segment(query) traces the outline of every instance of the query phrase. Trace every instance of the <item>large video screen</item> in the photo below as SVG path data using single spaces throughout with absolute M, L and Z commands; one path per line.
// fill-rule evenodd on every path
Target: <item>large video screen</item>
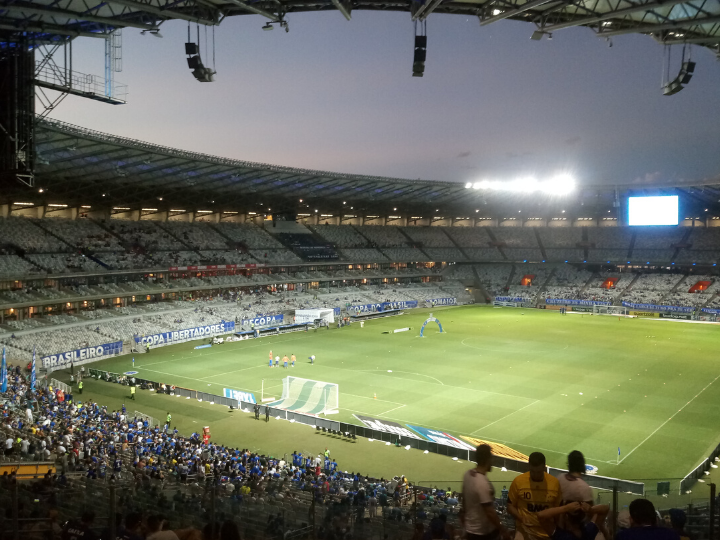
M 628 197 L 628 224 L 631 226 L 647 226 L 678 225 L 679 219 L 678 196 L 649 196 L 645 197 Z

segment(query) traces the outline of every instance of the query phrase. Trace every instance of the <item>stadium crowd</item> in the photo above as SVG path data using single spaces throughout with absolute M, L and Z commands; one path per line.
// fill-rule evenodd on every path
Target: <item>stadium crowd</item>
M 20 537 L 32 540 L 218 540 L 239 540 L 243 537 L 277 539 L 316 537 L 325 540 L 373 538 L 379 530 L 387 538 L 385 523 L 396 523 L 393 537 L 409 540 L 495 540 L 511 538 L 526 540 L 610 539 L 606 526 L 609 507 L 593 504 L 593 491 L 583 479 L 585 460 L 577 450 L 568 456 L 568 472 L 557 478 L 548 474 L 543 453 L 530 454 L 529 471 L 516 477 L 499 498 L 486 474 L 492 469 L 492 450 L 487 444 L 476 448 L 476 467 L 465 472 L 461 491 L 415 487 L 403 476 L 375 479 L 340 469 L 327 448 L 324 453 L 275 457 L 213 443 L 205 433 L 179 434 L 169 412 L 163 424 L 154 425 L 121 409 L 109 411 L 106 407 L 41 383 L 31 391 L 28 371 L 10 365 L 7 391 L 3 395 L 1 431 L 5 462 L 31 461 L 56 462 L 57 472 L 50 470 L 39 480 L 21 480 L 7 471 L 0 478 L 0 501 L 6 512 L 0 512 L 0 539 L 12 538 L 15 524 L 21 523 Z M 686 516 L 682 510 L 669 510 L 663 519 L 648 499 L 639 498 L 619 518 L 616 540 L 675 540 L 690 538 L 684 531 Z M 122 496 L 107 508 L 108 487 L 125 486 Z M 116 522 L 99 519 L 99 509 Z M 81 506 L 69 504 L 78 496 L 85 502 Z M 96 494 L 91 504 L 87 499 L 89 493 Z

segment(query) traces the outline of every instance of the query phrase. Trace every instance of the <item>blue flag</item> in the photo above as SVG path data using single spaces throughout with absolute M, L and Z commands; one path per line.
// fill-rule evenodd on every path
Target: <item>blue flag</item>
M 33 349 L 33 353 L 31 371 L 30 386 L 32 391 L 36 390 L 35 389 L 36 383 L 36 355 L 35 346 Z
M 2 362 L 0 370 L 0 392 L 7 392 L 7 372 L 6 359 L 5 348 L 3 348 L 2 358 Z
M 619 446 L 618 449 L 618 455 L 621 455 L 621 451 Z

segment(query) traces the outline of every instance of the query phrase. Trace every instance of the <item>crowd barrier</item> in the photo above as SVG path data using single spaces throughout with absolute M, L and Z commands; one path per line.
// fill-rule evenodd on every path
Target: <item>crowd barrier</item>
M 184 397 L 240 409 L 244 412 L 253 413 L 255 406 L 259 407 L 260 415 L 264 416 L 268 410 L 270 416 L 306 425 L 348 433 L 353 435 L 404 446 L 470 462 L 474 460 L 474 451 L 470 446 L 464 447 L 453 446 L 419 438 L 402 435 L 385 430 L 381 431 L 364 426 L 346 423 L 269 406 L 212 394 L 182 387 L 174 387 L 171 392 L 170 385 L 165 385 L 167 394 L 173 393 L 176 397 Z M 614 487 L 623 492 L 644 495 L 644 483 L 588 474 L 587 479 L 589 485 L 596 488 L 610 490 Z M 520 473 L 530 471 L 528 462 L 500 456 L 493 456 L 493 466 Z M 90 370 L 91 375 L 108 381 L 108 376 L 122 378 L 120 375 L 96 370 Z M 158 392 L 161 387 L 161 383 L 144 379 L 135 378 L 135 383 L 148 385 Z M 568 472 L 561 469 L 549 468 L 549 473 L 556 476 Z M 720 453 L 720 444 L 711 455 L 711 460 Z
M 630 309 L 645 310 L 674 313 L 693 313 L 696 309 L 693 307 L 664 305 L 646 304 L 635 303 L 623 301 L 622 305 Z
M 626 493 L 630 493 L 641 497 L 645 495 L 645 484 L 641 482 L 632 481 L 614 478 L 588 474 L 583 477 L 587 484 L 594 488 L 611 491 L 615 488 L 619 491 Z M 567 470 L 549 467 L 548 472 L 553 476 L 558 477 L 568 472 Z
M 692 488 L 692 487 L 697 481 L 705 476 L 705 472 L 709 470 L 714 463 L 716 458 L 720 456 L 720 445 L 719 443 L 706 459 L 685 477 L 680 481 L 680 494 L 684 493 Z
M 71 365 L 69 364 L 78 365 L 105 359 L 111 356 L 117 356 L 123 352 L 123 341 L 117 341 L 100 345 L 87 347 L 74 350 L 41 357 L 40 362 L 42 366 L 51 372 L 55 369 L 59 369 Z
M 546 304 L 555 305 L 582 306 L 605 305 L 611 305 L 611 302 L 595 300 L 564 299 L 546 298 Z

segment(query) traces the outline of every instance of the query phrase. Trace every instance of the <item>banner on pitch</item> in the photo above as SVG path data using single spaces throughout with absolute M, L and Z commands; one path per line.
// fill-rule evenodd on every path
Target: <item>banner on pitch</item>
M 145 346 L 149 345 L 155 346 L 183 342 L 189 340 L 205 338 L 221 334 L 233 332 L 235 328 L 235 321 L 221 321 L 223 322 L 204 326 L 175 331 L 165 332 L 157 334 L 144 336 L 136 336 L 135 341 Z
M 695 309 L 694 307 L 678 306 L 659 305 L 649 304 L 642 304 L 634 303 L 623 301 L 622 304 L 624 306 L 632 309 L 643 310 L 651 310 L 664 312 L 685 313 L 692 313 Z
M 423 438 L 432 442 L 465 450 L 475 451 L 476 447 L 472 446 L 466 442 L 445 432 L 435 430 L 412 425 L 408 424 L 407 427 L 415 431 L 423 437 Z
M 546 301 L 547 304 L 556 305 L 577 305 L 581 306 L 604 305 L 611 305 L 611 302 L 594 300 L 565 299 L 561 299 L 547 298 Z
M 440 298 L 428 299 L 424 301 L 434 306 L 457 305 L 457 298 Z
M 392 309 L 410 309 L 418 307 L 418 300 L 410 300 L 408 301 L 403 301 L 387 302 L 371 304 L 349 306 L 347 309 L 348 312 L 365 313 L 380 312 Z
M 404 437 L 408 437 L 419 440 L 423 440 L 423 438 L 419 436 L 411 430 L 404 426 L 398 423 L 390 421 L 377 419 L 361 415 L 355 414 L 354 415 L 362 424 L 371 429 L 385 433 L 389 433 Z
M 223 391 L 223 396 L 230 399 L 252 403 L 256 403 L 256 400 L 254 394 L 250 392 L 246 392 L 232 389 L 224 388 Z
M 88 347 L 42 357 L 41 361 L 43 368 L 60 367 L 72 364 L 81 364 L 97 360 L 121 353 L 123 348 L 123 341 L 109 343 L 92 347 Z
M 519 303 L 529 302 L 531 298 L 521 297 L 499 296 L 494 297 L 494 301 L 498 302 Z
M 242 325 L 244 326 L 253 324 L 260 327 L 265 326 L 277 324 L 282 324 L 284 319 L 283 314 L 277 314 L 275 315 L 265 315 L 249 319 L 242 319 Z

